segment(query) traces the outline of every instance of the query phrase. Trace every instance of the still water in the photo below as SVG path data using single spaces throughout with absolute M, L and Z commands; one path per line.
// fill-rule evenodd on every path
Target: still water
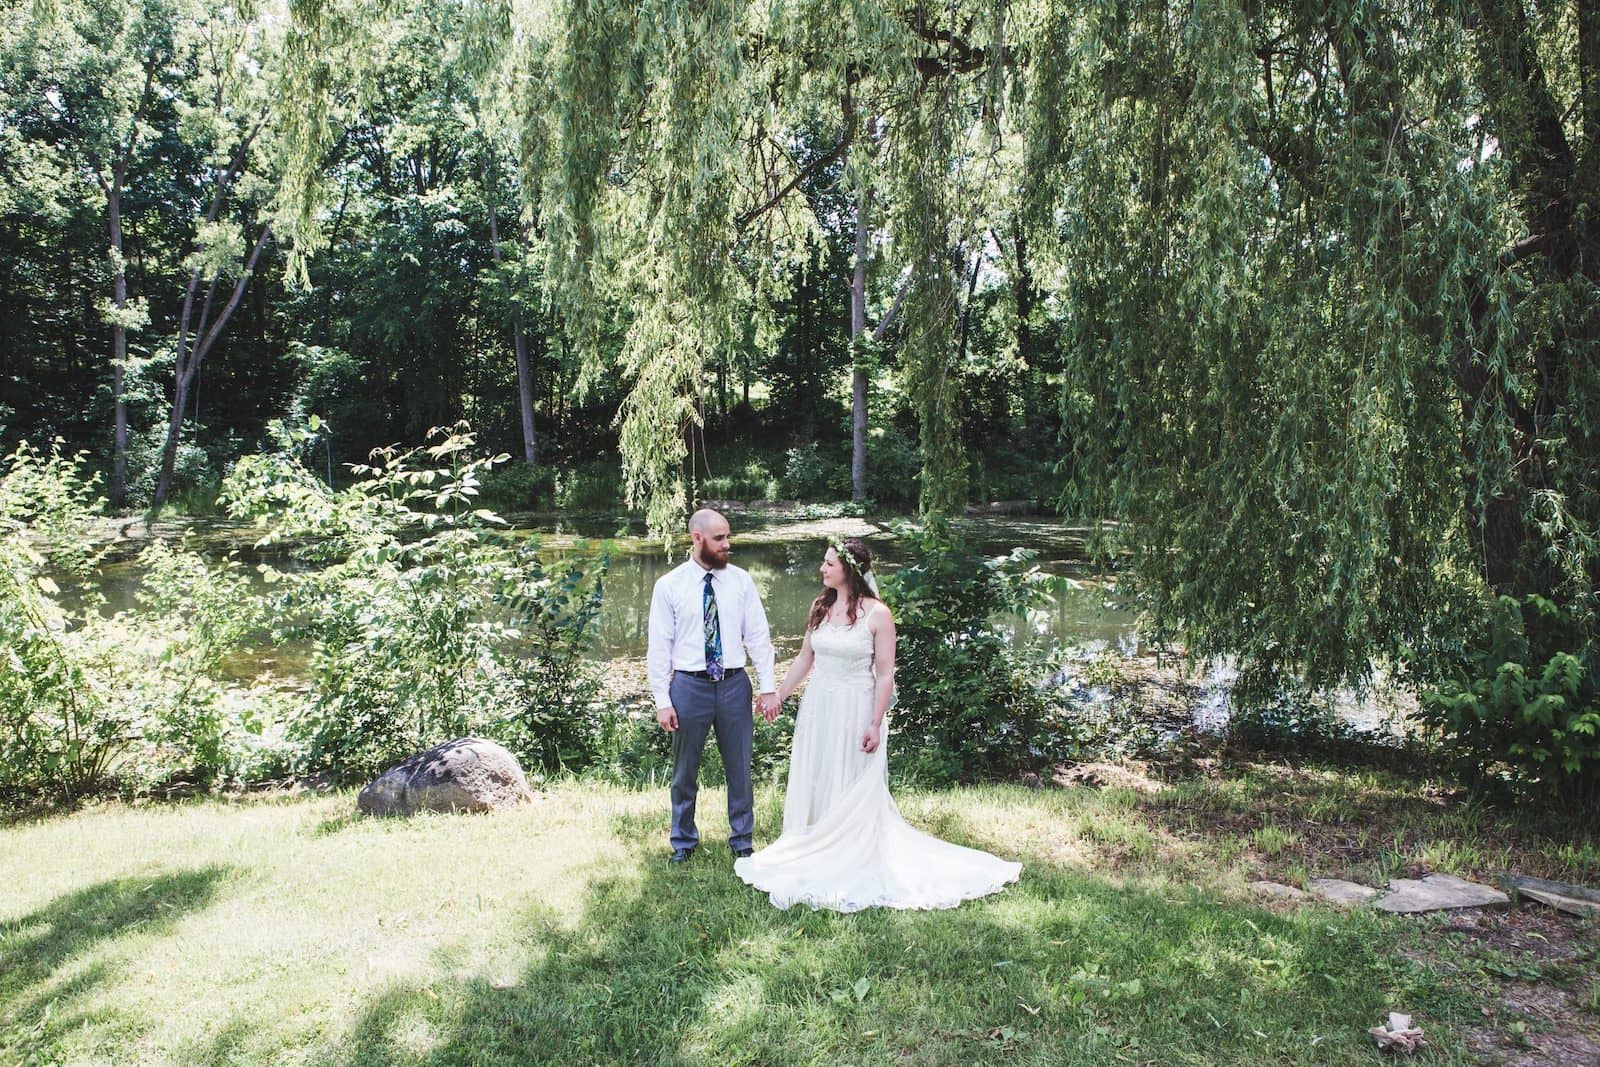
M 1051 605 L 1026 617 L 1002 620 L 1018 639 L 1051 640 L 1065 644 L 1126 647 L 1134 640 L 1132 616 L 1109 603 L 1110 592 L 1097 578 L 1055 561 L 1040 561 L 1040 565 L 1069 579 Z M 774 638 L 780 648 L 797 646 L 810 605 L 821 590 L 818 568 L 825 543 L 816 538 L 793 542 L 735 546 L 731 562 L 749 571 L 761 592 Z M 595 654 L 598 658 L 635 657 L 645 655 L 651 592 L 655 581 L 684 560 L 684 554 L 633 553 L 613 557 L 598 627 Z M 873 567 L 882 574 L 891 574 L 899 564 L 892 542 L 874 546 L 880 557 Z
M 1038 567 L 1065 579 L 1053 603 L 1026 616 L 1001 619 L 1017 640 L 1043 641 L 1090 648 L 1115 647 L 1128 654 L 1138 650 L 1132 615 L 1112 604 L 1112 588 L 1081 562 L 1082 544 L 1072 527 L 1034 520 L 997 520 L 972 523 L 967 531 L 982 552 L 999 556 L 1020 545 L 1036 551 Z M 668 555 L 630 529 L 604 524 L 575 528 L 570 522 L 522 524 L 517 532 L 538 538 L 548 558 L 605 552 L 611 559 L 593 652 L 594 658 L 642 657 L 646 650 L 650 597 L 655 580 L 687 558 L 683 549 Z M 808 608 L 821 589 L 818 568 L 828 539 L 814 529 L 766 528 L 743 522 L 734 539 L 732 562 L 748 570 L 761 591 L 776 645 L 791 654 L 798 646 Z M 266 557 L 279 568 L 293 568 L 295 562 L 280 556 L 263 557 L 248 548 L 254 535 L 247 527 L 196 522 L 162 535 L 188 534 L 191 545 L 217 558 L 235 551 L 253 575 L 253 564 Z M 129 551 L 101 567 L 98 584 L 107 599 L 108 612 L 135 607 L 142 570 Z M 892 535 L 882 532 L 865 538 L 877 557 L 874 567 L 880 575 L 894 573 L 904 557 Z

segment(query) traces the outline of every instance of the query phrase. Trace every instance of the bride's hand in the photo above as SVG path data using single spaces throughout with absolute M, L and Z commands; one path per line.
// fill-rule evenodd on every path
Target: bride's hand
M 873 725 L 868 728 L 862 739 L 862 751 L 866 753 L 872 753 L 876 751 L 880 743 L 881 733 L 881 726 Z

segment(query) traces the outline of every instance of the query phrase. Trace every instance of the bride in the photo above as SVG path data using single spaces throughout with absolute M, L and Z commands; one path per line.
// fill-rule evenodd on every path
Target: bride
M 847 913 L 874 906 L 907 909 L 947 908 L 996 891 L 1019 877 L 1021 865 L 934 838 L 905 823 L 888 789 L 884 720 L 894 695 L 895 627 L 889 608 L 876 595 L 869 550 L 860 540 L 830 544 L 820 569 L 824 590 L 813 602 L 802 647 L 778 691 L 779 702 L 786 700 L 815 668 L 801 701 L 794 736 L 781 836 L 772 845 L 736 862 L 733 870 L 747 883 L 768 893 L 774 905 L 785 909 L 799 902 Z

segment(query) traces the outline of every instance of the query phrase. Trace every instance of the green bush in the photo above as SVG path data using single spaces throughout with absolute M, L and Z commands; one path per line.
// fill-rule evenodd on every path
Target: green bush
M 485 474 L 479 503 L 484 507 L 502 512 L 535 511 L 551 504 L 555 493 L 556 475 L 555 469 L 542 465 L 530 465 L 524 462 L 510 462 Z
M 883 578 L 885 597 L 895 613 L 897 634 L 897 698 L 891 721 L 899 774 L 935 783 L 1003 776 L 1050 760 L 1068 739 L 1054 692 L 1040 684 L 1049 670 L 1041 651 L 1009 644 L 995 617 L 1025 611 L 1047 595 L 1051 580 L 1032 565 L 1032 553 L 1021 548 L 999 559 L 986 558 L 967 546 L 944 521 L 934 520 L 922 528 L 902 531 L 908 561 L 900 570 Z
M 214 567 L 195 554 L 156 541 L 140 555 L 140 608 L 109 616 L 93 579 L 103 553 L 93 548 L 100 502 L 79 458 L 38 454 L 24 444 L 6 460 L 0 480 L 0 693 L 0 727 L 8 741 L 0 750 L 0 793 L 14 800 L 71 799 L 116 784 L 148 787 L 179 779 L 210 784 L 235 768 L 236 715 L 247 715 L 256 691 L 230 691 L 219 679 L 220 664 L 256 623 L 254 604 L 235 563 Z M 75 586 L 70 608 L 60 593 L 58 578 Z
M 139 612 L 118 615 L 119 630 L 127 635 L 121 668 L 140 672 L 121 694 L 141 724 L 140 781 L 155 784 L 180 778 L 203 786 L 239 776 L 240 764 L 236 735 L 242 730 L 234 716 L 249 712 L 221 677 L 224 660 L 240 648 L 263 621 L 259 599 L 253 595 L 240 565 L 232 557 L 216 565 L 194 552 L 157 540 L 140 553 Z
M 791 448 L 786 452 L 781 487 L 783 494 L 799 500 L 827 500 L 850 494 L 848 456 L 844 458 L 842 484 L 840 477 L 841 463 L 838 456 L 823 450 L 815 441 L 805 445 Z
M 874 430 L 869 438 L 867 456 L 867 493 L 873 500 L 888 506 L 914 506 L 919 498 L 922 471 L 925 464 L 920 447 L 914 436 L 891 423 L 880 430 Z M 847 494 L 850 488 L 847 465 L 842 489 Z
M 671 736 L 658 725 L 651 708 L 641 708 L 632 713 L 623 713 L 612 719 L 615 729 L 607 739 L 605 757 L 592 769 L 602 778 L 626 785 L 645 786 L 663 785 L 670 780 L 672 769 Z M 780 781 L 786 773 L 792 744 L 795 721 L 793 715 L 782 715 L 771 725 L 757 718 L 754 727 L 752 754 L 752 776 L 755 781 Z M 725 784 L 725 776 L 715 738 L 710 737 L 703 753 L 699 780 L 704 787 L 716 787 Z
M 1454 676 L 1422 695 L 1420 718 L 1459 770 L 1478 781 L 1501 783 L 1518 790 L 1567 795 L 1592 792 L 1600 782 L 1600 666 L 1594 649 L 1582 646 L 1575 621 L 1551 601 L 1535 596 L 1525 603 L 1503 595 L 1487 605 L 1481 638 L 1472 641 Z
M 292 572 L 267 569 L 279 637 L 308 640 L 313 647 L 309 704 L 290 726 L 289 736 L 302 746 L 302 770 L 329 770 L 348 781 L 367 777 L 416 752 L 454 737 L 477 733 L 501 740 L 531 768 L 587 767 L 602 755 L 612 713 L 601 705 L 597 669 L 582 658 L 603 596 L 604 562 L 569 559 L 546 566 L 529 540 L 501 537 L 499 516 L 476 506 L 484 473 L 506 457 L 474 458 L 474 438 L 464 426 L 431 432 L 425 449 L 376 451 L 372 464 L 355 467 L 356 483 L 335 493 L 295 460 L 297 432 L 277 425 L 278 452 L 242 459 L 225 483 L 224 498 L 234 515 L 254 517 L 266 527 L 261 544 L 282 543 L 322 567 Z
M 621 511 L 623 497 L 620 468 L 614 459 L 598 458 L 582 463 L 575 463 L 553 468 L 554 503 L 557 510 L 572 512 L 595 511 L 613 513 Z
M 135 734 L 112 689 L 92 671 L 82 640 L 72 634 L 76 620 L 97 615 L 99 601 L 90 594 L 79 616 L 60 606 L 56 576 L 80 580 L 91 574 L 99 556 L 90 549 L 93 519 L 104 503 L 96 496 L 94 480 L 82 473 L 83 456 L 65 457 L 58 446 L 45 456 L 23 442 L 5 461 L 0 477 L 0 726 L 6 741 L 0 748 L 0 793 L 15 799 L 50 793 L 70 799 L 98 786 Z
M 704 499 L 718 499 L 748 501 L 778 500 L 782 490 L 780 480 L 770 472 L 761 457 L 752 456 L 728 473 L 703 478 L 697 485 L 697 494 Z

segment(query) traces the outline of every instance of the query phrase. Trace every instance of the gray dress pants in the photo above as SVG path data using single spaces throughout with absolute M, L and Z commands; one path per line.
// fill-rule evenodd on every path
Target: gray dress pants
M 708 733 L 714 730 L 726 775 L 731 850 L 742 850 L 753 846 L 753 802 L 751 767 L 753 737 L 752 685 L 747 671 L 729 672 L 720 683 L 683 672 L 675 672 L 668 690 L 680 724 L 672 736 L 673 768 L 671 783 L 671 844 L 673 848 L 695 848 L 699 841 L 695 818 L 699 766 Z

